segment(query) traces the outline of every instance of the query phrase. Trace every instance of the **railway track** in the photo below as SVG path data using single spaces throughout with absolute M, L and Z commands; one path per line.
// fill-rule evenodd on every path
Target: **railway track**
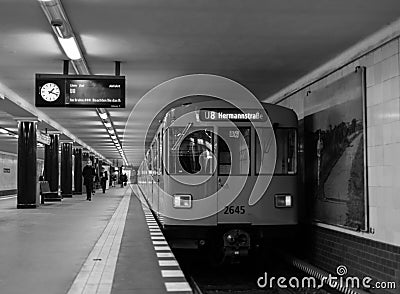
M 303 272 L 284 262 L 275 256 L 272 261 L 265 263 L 259 260 L 248 259 L 243 263 L 233 264 L 229 264 L 218 266 L 210 266 L 205 263 L 206 257 L 202 255 L 196 254 L 192 256 L 177 253 L 176 256 L 192 287 L 194 294 L 266 294 L 336 294 L 341 293 L 334 290 L 305 288 L 280 288 L 275 281 L 272 287 L 259 287 L 256 281 L 266 273 L 269 279 L 272 277 L 284 277 L 288 279 L 291 277 L 296 277 L 300 279 L 306 275 Z
M 206 286 L 199 286 L 193 277 L 189 277 L 189 282 L 191 285 L 193 290 L 193 294 L 253 294 L 286 294 L 339 294 L 335 291 L 328 291 L 324 289 L 303 289 L 279 288 L 259 289 L 250 288 L 234 289 L 228 286 L 224 286 L 220 285 L 219 287 L 214 287 L 216 286 L 210 288 Z

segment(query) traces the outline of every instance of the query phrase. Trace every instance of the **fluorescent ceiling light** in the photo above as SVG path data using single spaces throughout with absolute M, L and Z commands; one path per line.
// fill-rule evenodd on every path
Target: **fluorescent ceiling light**
M 108 118 L 108 117 L 107 113 L 99 113 L 100 118 L 104 120 Z
M 57 37 L 61 38 L 65 37 L 63 35 L 62 29 L 61 31 L 61 26 L 54 26 L 54 30 L 55 29 L 57 33 Z
M 72 37 L 68 38 L 62 38 L 58 37 L 58 39 L 65 53 L 68 57 L 69 58 L 73 60 L 77 60 L 82 58 L 77 44 L 75 38 Z
M 0 128 L 0 133 L 7 134 L 8 134 L 8 131 L 2 128 Z

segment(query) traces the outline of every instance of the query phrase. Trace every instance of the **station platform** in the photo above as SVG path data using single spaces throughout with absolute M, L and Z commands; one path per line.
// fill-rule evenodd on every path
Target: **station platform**
M 111 188 L 103 194 L 97 190 L 91 201 L 87 201 L 85 195 L 75 195 L 60 202 L 47 203 L 36 209 L 16 209 L 16 196 L 0 197 L 0 293 L 19 294 L 24 293 L 39 294 L 111 293 L 115 294 L 132 293 L 193 293 L 151 213 L 136 196 L 137 188 L 134 184 L 123 188 Z

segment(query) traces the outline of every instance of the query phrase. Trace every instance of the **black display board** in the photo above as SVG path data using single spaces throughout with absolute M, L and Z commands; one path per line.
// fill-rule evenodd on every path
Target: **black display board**
M 36 74 L 35 97 L 35 107 L 66 107 L 89 108 L 125 108 L 125 76 L 71 75 L 43 74 Z

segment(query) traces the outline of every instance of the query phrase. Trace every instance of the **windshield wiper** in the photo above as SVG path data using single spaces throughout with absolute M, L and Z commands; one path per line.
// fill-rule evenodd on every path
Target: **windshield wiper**
M 175 151 L 179 146 L 185 137 L 187 133 L 193 124 L 194 123 L 188 123 L 184 130 L 182 131 L 181 135 L 175 143 L 173 147 L 172 148 L 173 151 Z

